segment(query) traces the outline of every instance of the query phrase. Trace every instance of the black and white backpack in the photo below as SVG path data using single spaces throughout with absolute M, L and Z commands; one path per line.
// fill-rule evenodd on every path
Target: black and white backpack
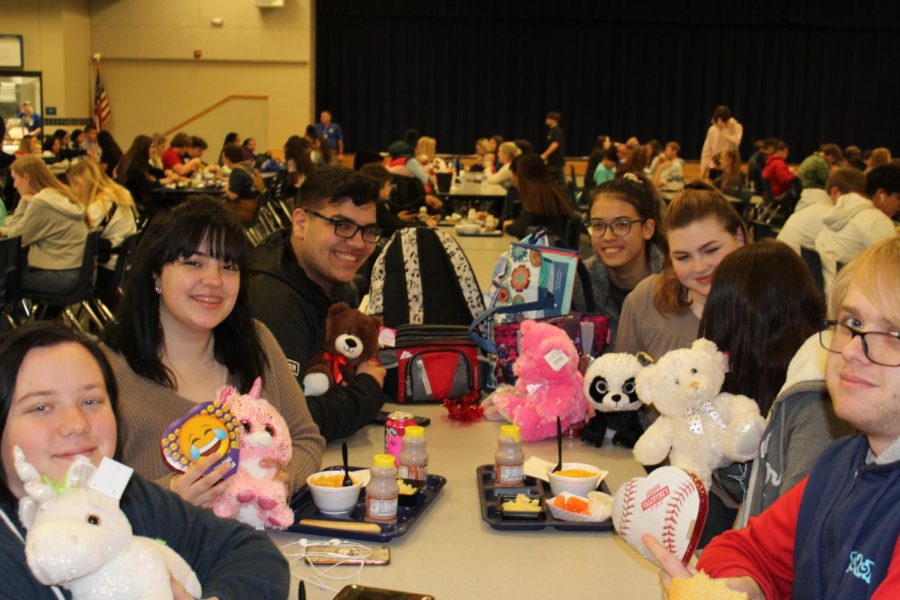
M 374 264 L 371 278 L 370 297 L 366 313 L 381 316 L 386 327 L 395 328 L 404 324 L 470 325 L 476 316 L 485 310 L 484 298 L 469 261 L 464 252 L 453 237 L 442 231 L 417 227 L 404 227 L 394 233 Z

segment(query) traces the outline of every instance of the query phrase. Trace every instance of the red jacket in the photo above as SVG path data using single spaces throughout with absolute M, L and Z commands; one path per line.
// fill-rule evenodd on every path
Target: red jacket
M 785 193 L 796 176 L 788 167 L 784 159 L 773 155 L 768 158 L 761 175 L 770 182 L 773 196 L 778 197 Z
M 801 503 L 808 479 L 806 477 L 757 517 L 752 517 L 744 529 L 728 531 L 714 539 L 703 552 L 696 566 L 714 578 L 750 576 L 759 585 L 767 600 L 791 598 L 794 579 L 794 546 L 797 521 Z M 888 576 L 871 596 L 872 600 L 887 600 L 900 598 L 900 539 L 895 545 Z

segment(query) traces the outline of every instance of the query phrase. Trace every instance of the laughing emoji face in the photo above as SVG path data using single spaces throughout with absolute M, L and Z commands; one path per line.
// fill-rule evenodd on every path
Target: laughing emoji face
M 182 426 L 179 435 L 179 444 L 182 454 L 190 458 L 192 462 L 198 461 L 202 458 L 213 455 L 224 456 L 228 449 L 228 435 L 221 420 L 211 415 L 205 414 L 199 414 L 186 421 Z
M 161 441 L 163 455 L 168 465 L 178 471 L 184 471 L 192 464 L 206 457 L 215 456 L 220 459 L 230 458 L 236 465 L 236 456 L 239 449 L 239 424 L 226 405 L 217 401 L 200 404 L 186 416 L 170 425 Z

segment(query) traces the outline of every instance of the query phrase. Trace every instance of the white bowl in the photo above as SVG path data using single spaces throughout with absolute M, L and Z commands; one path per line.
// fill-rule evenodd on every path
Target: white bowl
M 480 228 L 478 224 L 474 223 L 461 223 L 456 225 L 456 232 L 466 235 L 472 235 L 480 233 Z
M 351 472 L 356 484 L 346 487 L 333 487 L 314 484 L 311 480 L 323 476 L 331 476 L 338 475 L 343 477 L 343 470 L 331 470 L 314 473 L 308 476 L 306 482 L 311 492 L 314 504 L 321 513 L 328 515 L 344 515 L 351 511 L 356 505 L 363 483 L 362 478 L 352 471 Z
M 590 477 L 576 477 L 562 476 L 552 472 L 548 473 L 551 489 L 554 495 L 559 495 L 565 492 L 586 498 L 588 493 L 596 489 L 602 477 L 601 470 L 597 467 L 592 465 L 581 463 L 567 463 L 563 462 L 563 470 L 579 469 L 595 473 L 595 475 Z

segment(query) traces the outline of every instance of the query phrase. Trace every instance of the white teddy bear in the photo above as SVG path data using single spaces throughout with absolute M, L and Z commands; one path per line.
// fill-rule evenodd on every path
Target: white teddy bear
M 636 378 L 637 394 L 645 404 L 654 406 L 661 415 L 640 438 L 634 448 L 634 459 L 645 465 L 659 464 L 668 456 L 672 465 L 696 474 L 708 489 L 713 470 L 733 462 L 745 462 L 756 457 L 765 424 L 756 402 L 745 396 L 720 392 L 728 366 L 728 357 L 709 340 L 697 339 L 689 349 L 674 350 L 666 354 L 654 365 L 644 368 Z

